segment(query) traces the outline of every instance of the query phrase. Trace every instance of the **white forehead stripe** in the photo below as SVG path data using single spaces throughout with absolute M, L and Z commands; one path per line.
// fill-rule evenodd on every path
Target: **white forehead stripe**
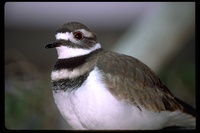
M 73 37 L 72 33 L 66 32 L 64 33 L 57 33 L 55 36 L 57 40 L 61 40 L 60 39 L 64 40 L 68 40 Z
M 73 37 L 73 33 L 72 32 L 68 33 L 70 32 L 66 32 L 62 33 L 57 33 L 55 36 L 57 40 L 61 40 L 60 39 L 64 40 L 68 40 L 75 41 Z M 93 36 L 92 33 L 84 29 L 81 29 L 77 30 L 74 32 L 78 31 L 82 32 L 85 37 L 92 37 Z

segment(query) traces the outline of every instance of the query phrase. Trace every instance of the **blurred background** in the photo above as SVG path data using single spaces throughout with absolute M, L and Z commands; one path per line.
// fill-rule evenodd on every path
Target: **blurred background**
M 173 94 L 195 108 L 195 2 L 103 2 L 6 2 L 4 6 L 5 38 L 5 127 L 8 129 L 71 129 L 60 114 L 53 100 L 50 79 L 50 74 L 57 57 L 56 50 L 52 49 L 48 50 L 44 49 L 45 45 L 55 40 L 55 31 L 63 24 L 70 21 L 78 21 L 85 24 L 95 31 L 102 46 L 106 49 L 133 56 L 137 58 L 149 66 L 161 79 L 168 87 Z

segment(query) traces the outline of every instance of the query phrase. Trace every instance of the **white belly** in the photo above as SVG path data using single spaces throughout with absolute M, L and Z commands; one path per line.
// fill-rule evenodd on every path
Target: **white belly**
M 84 84 L 79 88 L 69 93 L 66 91 L 57 91 L 57 93 L 53 93 L 54 98 L 59 110 L 63 116 L 74 129 L 158 129 L 162 127 L 167 124 L 168 118 L 169 112 L 163 112 L 157 113 L 146 110 L 142 108 L 142 111 L 138 108 L 130 104 L 126 101 L 119 101 L 113 97 L 105 86 L 101 81 L 102 80 L 99 71 L 96 67 L 90 74 L 88 78 Z

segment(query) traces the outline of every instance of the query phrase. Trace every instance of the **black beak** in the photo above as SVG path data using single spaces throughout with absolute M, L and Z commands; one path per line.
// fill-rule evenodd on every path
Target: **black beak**
M 57 47 L 61 45 L 61 43 L 59 42 L 53 42 L 55 43 L 47 44 L 45 47 L 45 49 L 48 49 Z

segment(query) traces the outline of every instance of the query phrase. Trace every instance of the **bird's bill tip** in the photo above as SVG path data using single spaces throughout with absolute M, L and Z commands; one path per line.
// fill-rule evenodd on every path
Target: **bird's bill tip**
M 45 47 L 45 49 L 56 48 L 54 47 L 58 47 L 62 44 L 59 42 L 55 42 L 53 43 L 47 44 Z
M 56 47 L 52 44 L 47 44 L 46 46 L 45 44 L 45 49 L 53 48 Z

